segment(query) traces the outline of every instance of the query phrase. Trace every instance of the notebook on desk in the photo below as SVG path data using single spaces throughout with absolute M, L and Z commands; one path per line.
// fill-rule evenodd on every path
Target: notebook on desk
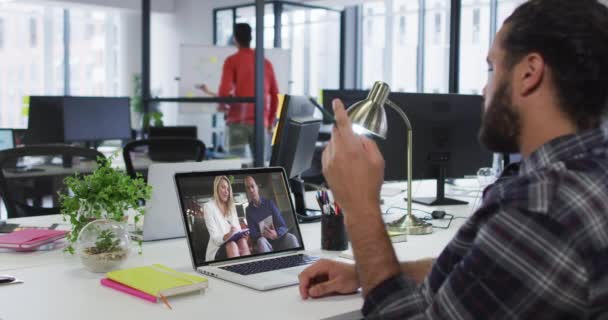
M 297 284 L 299 274 L 305 267 L 318 259 L 305 253 L 301 234 L 290 194 L 289 186 L 284 170 L 280 168 L 259 168 L 253 169 L 175 174 L 175 179 L 191 257 L 194 269 L 200 273 L 229 281 L 258 290 L 267 290 Z M 235 194 L 246 195 L 248 201 L 244 217 L 238 218 L 235 209 L 218 209 L 229 207 Z M 232 227 L 242 230 L 249 228 L 249 234 L 239 240 L 224 244 L 233 232 Z M 267 217 L 272 217 L 272 227 L 260 230 L 260 222 L 264 225 Z M 238 221 L 238 226 L 233 225 Z

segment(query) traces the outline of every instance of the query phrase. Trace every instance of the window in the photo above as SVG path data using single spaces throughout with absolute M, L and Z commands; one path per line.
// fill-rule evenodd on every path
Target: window
M 272 4 L 266 4 L 264 10 L 264 48 L 270 48 L 274 47 L 274 12 Z M 256 27 L 255 6 L 247 6 L 249 7 L 236 8 L 236 23 L 247 23 L 251 26 L 252 30 L 252 37 L 251 48 L 255 47 L 256 40 L 255 33 Z
M 497 0 L 497 26 L 496 30 L 499 30 L 502 25 L 508 16 L 521 4 L 525 2 L 525 0 Z
M 392 54 L 391 56 L 393 69 L 390 82 L 393 91 L 408 92 L 414 92 L 418 91 L 417 61 L 418 55 L 419 6 L 417 0 L 393 0 L 393 16 L 399 19 L 393 19 L 393 27 L 394 25 L 392 48 Z
M 71 86 L 70 95 L 113 96 L 119 95 L 116 84 L 118 80 L 117 67 L 118 62 L 114 58 L 114 53 L 120 50 L 116 33 L 111 31 L 117 28 L 119 17 L 118 12 L 84 9 L 70 9 L 70 80 Z
M 386 24 L 386 8 L 384 2 L 371 2 L 362 4 L 364 13 L 363 20 L 364 31 L 363 29 L 362 70 L 362 81 L 361 85 L 363 89 L 369 89 L 375 81 L 383 81 L 391 84 L 390 75 L 387 74 L 387 66 L 390 65 L 390 61 L 386 61 L 387 41 L 386 37 L 389 33 Z
M 423 92 L 430 92 L 447 93 L 449 90 L 449 51 L 450 47 L 449 40 L 450 27 L 449 29 L 450 5 L 451 0 L 426 0 L 425 20 L 426 20 L 424 40 L 424 56 L 423 69 L 424 75 Z
M 460 51 L 459 76 L 459 93 L 468 94 L 480 94 L 487 79 L 486 57 L 490 44 L 490 26 L 491 0 L 463 0 L 461 7 L 461 28 Z
M 321 89 L 335 89 L 339 87 L 340 61 L 339 45 L 340 39 L 340 13 L 328 10 L 304 8 L 294 5 L 283 4 L 281 42 L 282 48 L 291 50 L 291 83 L 289 88 L 278 88 L 282 92 L 317 97 Z M 317 44 L 337 44 L 335 45 L 315 45 Z
M 233 12 L 230 8 L 230 10 L 222 10 L 217 12 L 216 19 L 216 45 L 221 46 L 233 46 L 232 40 L 233 18 Z
M 2 18 L 0 18 L 0 49 L 4 48 L 5 36 L 5 20 Z
M 30 47 L 32 48 L 36 47 L 37 41 L 37 23 L 36 19 L 32 17 L 29 21 L 29 32 L 30 38 L 29 36 Z
M 399 7 L 398 16 L 398 43 L 400 46 L 404 46 L 406 42 L 407 30 L 407 21 L 405 13 L 407 8 L 403 5 Z
M 63 50 L 62 36 L 63 32 L 63 14 L 61 9 L 54 7 L 46 7 L 42 5 L 26 4 L 19 2 L 0 3 L 0 45 L 3 49 L 0 53 L 0 81 L 3 85 L 0 95 L 0 127 L 10 127 L 23 128 L 27 126 L 27 96 L 47 94 L 51 95 L 62 94 L 63 79 L 63 67 L 56 70 L 54 66 L 62 66 Z M 45 20 L 48 26 L 43 29 L 38 29 L 42 24 Z M 48 43 L 43 44 L 42 38 L 48 38 Z
M 441 13 L 438 12 L 434 14 L 434 38 L 433 43 L 437 45 L 438 45 L 441 37 Z
M 475 8 L 474 10 L 473 8 L 473 14 L 472 25 L 473 23 L 472 30 L 472 43 L 475 44 L 479 43 L 480 29 L 480 10 L 479 8 Z
M 362 35 L 363 46 L 361 64 L 362 73 L 360 87 L 364 89 L 369 89 L 375 81 L 383 81 L 388 83 L 393 91 L 418 92 L 448 92 L 449 52 L 449 20 L 450 0 L 425 0 L 423 8 L 428 8 L 423 11 L 418 0 L 384 0 L 362 4 L 363 19 L 362 24 L 364 28 Z M 424 34 L 420 34 L 421 27 L 425 30 Z
M 327 88 L 334 89 L 339 87 L 340 65 L 340 12 L 318 8 L 304 7 L 291 2 L 281 4 L 280 48 L 289 49 L 291 54 L 290 61 L 291 69 L 289 73 L 277 74 L 280 92 L 301 95 L 318 96 L 321 89 Z M 245 7 L 227 8 L 215 12 L 216 45 L 220 46 L 231 45 L 230 40 L 232 33 L 232 13 L 235 9 L 237 23 L 248 23 L 255 32 L 255 6 L 246 6 Z M 274 48 L 275 27 L 274 4 L 267 4 L 265 8 L 264 25 L 264 48 Z M 255 33 L 251 42 L 255 46 Z M 227 28 L 231 32 L 226 32 Z
M 22 128 L 27 126 L 28 96 L 35 95 L 64 95 L 65 89 L 64 32 L 64 11 L 68 13 L 70 32 L 70 44 L 69 48 L 71 88 L 67 88 L 73 95 L 119 95 L 117 53 L 120 49 L 117 37 L 118 12 L 114 11 L 105 11 L 81 7 L 65 9 L 59 6 L 19 2 L 0 2 L 0 68 L 0 83 L 4 84 L 0 91 L 0 127 L 9 127 Z

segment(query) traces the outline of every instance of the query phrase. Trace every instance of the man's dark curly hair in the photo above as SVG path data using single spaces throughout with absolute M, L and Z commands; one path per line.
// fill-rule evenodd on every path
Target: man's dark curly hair
M 506 63 L 509 70 L 526 55 L 535 52 L 541 55 L 553 73 L 552 79 L 556 88 L 560 107 L 575 123 L 579 130 L 594 128 L 599 125 L 608 106 L 608 7 L 596 0 L 530 0 L 519 6 L 505 22 L 506 32 L 501 44 L 506 53 Z
M 249 24 L 245 23 L 238 23 L 234 25 L 234 37 L 235 39 L 241 46 L 246 47 L 250 47 L 250 44 L 252 40 L 252 29 Z

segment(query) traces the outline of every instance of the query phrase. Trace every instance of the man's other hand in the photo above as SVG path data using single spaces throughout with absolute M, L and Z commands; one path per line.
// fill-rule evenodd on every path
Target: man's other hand
M 332 294 L 348 294 L 357 292 L 360 286 L 355 267 L 355 265 L 347 264 L 330 260 L 322 259 L 305 269 L 299 276 L 299 289 L 302 299 L 323 297 Z

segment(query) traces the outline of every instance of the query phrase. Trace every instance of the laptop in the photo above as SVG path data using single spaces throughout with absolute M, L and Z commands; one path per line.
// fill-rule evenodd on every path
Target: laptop
M 182 220 L 179 212 L 180 208 L 174 182 L 174 173 L 184 172 L 237 169 L 242 167 L 242 161 L 239 159 L 231 159 L 229 160 L 207 160 L 200 162 L 164 163 L 155 163 L 150 165 L 148 169 L 148 184 L 152 186 L 152 194 L 150 200 L 146 202 L 146 212 L 143 223 L 143 241 L 149 241 L 185 237 L 184 229 L 182 225 Z
M 248 169 L 208 172 L 177 173 L 175 178 L 192 264 L 197 272 L 262 291 L 298 284 L 299 273 L 310 264 L 319 259 L 305 254 L 303 241 L 290 193 L 288 181 L 283 168 L 256 168 Z M 214 197 L 214 185 L 218 190 L 218 197 L 232 198 L 235 207 L 243 208 L 244 214 L 239 208 L 230 210 L 227 218 L 219 210 Z M 272 216 L 274 236 L 260 232 L 259 225 L 268 215 Z M 249 229 L 239 238 L 235 238 L 236 232 L 229 232 L 236 222 L 241 230 Z M 252 180 L 257 187 L 257 199 L 252 196 Z M 230 181 L 228 195 L 220 193 L 223 189 L 225 193 L 227 183 L 222 181 Z M 228 250 L 228 246 L 238 247 L 235 255 L 233 250 Z M 248 255 L 238 256 L 239 252 L 249 252 Z M 256 199 L 256 204 L 250 203 L 248 199 Z M 275 240 L 268 239 L 275 236 Z

